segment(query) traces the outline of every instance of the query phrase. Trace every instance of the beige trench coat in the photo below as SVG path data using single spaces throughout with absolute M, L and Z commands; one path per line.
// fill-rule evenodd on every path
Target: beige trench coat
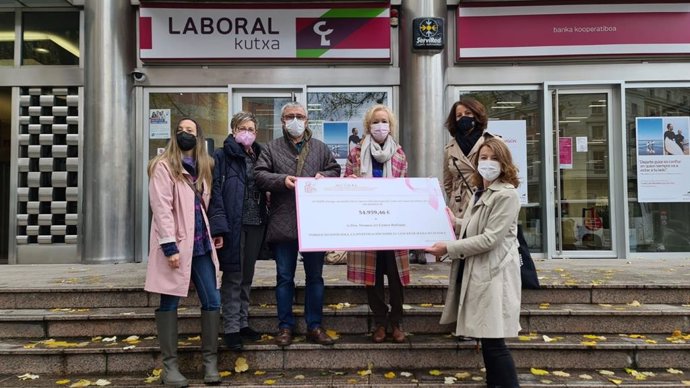
M 460 176 L 458 169 L 460 170 L 469 184 L 470 177 L 475 171 L 474 160 L 479 149 L 487 136 L 492 137 L 486 130 L 483 135 L 477 141 L 471 150 L 469 155 L 465 156 L 460 147 L 453 137 L 444 148 L 443 181 L 448 206 L 457 218 L 463 218 L 465 209 L 473 194 L 467 190 L 467 187 Z M 453 161 L 457 164 L 458 168 L 456 168 Z
M 497 338 L 516 337 L 520 329 L 521 282 L 517 236 L 517 220 L 520 209 L 519 196 L 515 187 L 504 182 L 494 182 L 480 198 L 466 210 L 466 215 L 462 222 L 461 235 L 464 239 L 448 242 L 448 252 L 452 262 L 449 287 L 440 323 L 445 324 L 456 322 L 456 334 L 476 338 Z M 456 259 L 465 259 L 463 276 L 459 289 L 457 282 L 459 267 L 464 261 Z

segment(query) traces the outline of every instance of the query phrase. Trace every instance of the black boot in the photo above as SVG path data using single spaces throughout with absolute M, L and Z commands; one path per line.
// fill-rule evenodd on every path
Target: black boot
M 239 333 L 242 338 L 245 339 L 252 341 L 257 341 L 261 339 L 262 335 L 248 326 L 247 327 L 241 328 Z
M 225 333 L 224 338 L 225 344 L 228 349 L 234 351 L 240 351 L 243 347 L 243 343 L 241 334 L 237 332 L 233 333 Z

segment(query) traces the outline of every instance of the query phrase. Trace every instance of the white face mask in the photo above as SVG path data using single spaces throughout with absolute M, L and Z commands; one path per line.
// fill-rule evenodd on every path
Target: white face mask
M 303 120 L 299 120 L 295 117 L 294 119 L 286 123 L 285 126 L 290 136 L 297 138 L 303 134 L 305 130 L 305 121 Z
M 494 160 L 480 160 L 477 169 L 480 175 L 486 180 L 491 182 L 498 178 L 501 173 L 501 166 L 499 162 Z
M 371 124 L 371 133 L 373 137 L 378 143 L 384 142 L 390 132 L 389 123 L 385 123 L 381 122 L 382 123 L 377 123 Z

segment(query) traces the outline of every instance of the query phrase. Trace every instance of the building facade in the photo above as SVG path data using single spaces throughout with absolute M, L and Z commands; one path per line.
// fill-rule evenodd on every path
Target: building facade
M 146 164 L 166 143 L 172 125 L 182 117 L 194 116 L 205 130 L 210 148 L 221 146 L 228 132 L 229 118 L 238 110 L 250 110 L 259 117 L 260 143 L 281 136 L 279 113 L 282 104 L 295 100 L 307 105 L 312 129 L 344 164 L 351 134 L 362 135 L 362 114 L 375 103 L 389 104 L 400 119 L 399 139 L 409 157 L 411 176 L 442 176 L 443 148 L 450 136 L 443 125 L 453 103 L 463 96 L 478 98 L 488 109 L 491 131 L 505 134 L 522 166 L 523 208 L 519 218 L 533 254 L 546 258 L 643 258 L 690 257 L 690 156 L 688 152 L 690 109 L 690 5 L 686 2 L 646 2 L 578 5 L 473 0 L 248 2 L 233 1 L 185 2 L 98 0 L 18 0 L 0 6 L 0 237 L 0 260 L 12 264 L 43 263 L 93 263 L 142 261 L 147 257 L 149 217 Z

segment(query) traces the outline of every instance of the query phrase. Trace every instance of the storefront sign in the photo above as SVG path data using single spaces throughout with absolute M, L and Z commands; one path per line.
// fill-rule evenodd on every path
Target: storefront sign
M 637 151 L 637 174 L 638 202 L 690 202 L 690 181 L 687 177 L 687 171 L 690 171 L 690 158 L 688 144 L 688 134 L 690 127 L 690 117 L 685 116 L 681 117 L 636 117 Z
M 487 130 L 489 133 L 500 136 L 504 140 L 511 152 L 514 164 L 518 167 L 518 177 L 521 184 L 518 188 L 521 204 L 528 204 L 527 158 L 526 120 L 489 120 Z
M 441 18 L 427 18 L 415 18 L 413 21 L 413 49 L 427 49 L 442 50 L 445 44 L 444 37 L 444 20 Z
M 311 8 L 309 4 L 265 3 L 257 6 L 238 5 L 200 4 L 167 5 L 159 7 L 152 4 L 140 8 L 139 28 L 140 32 L 140 57 L 142 61 L 153 60 L 227 60 L 266 59 L 307 59 L 390 60 L 390 46 L 389 3 L 370 3 L 354 6 L 329 4 L 330 8 L 323 7 Z
M 457 59 L 488 58 L 512 58 L 521 57 L 619 55 L 677 54 L 690 53 L 690 4 L 681 4 L 640 4 L 584 5 L 510 7 L 459 7 L 457 13 Z

